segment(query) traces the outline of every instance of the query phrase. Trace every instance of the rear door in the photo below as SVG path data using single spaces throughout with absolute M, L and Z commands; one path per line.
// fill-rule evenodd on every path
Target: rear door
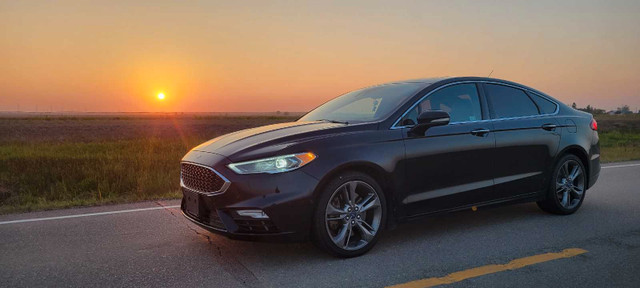
M 484 89 L 489 105 L 496 142 L 494 165 L 494 173 L 495 193 L 504 198 L 536 193 L 546 188 L 547 172 L 553 164 L 553 160 L 558 148 L 560 137 L 560 133 L 557 122 L 552 113 L 547 113 L 549 109 L 545 102 L 536 103 L 532 97 L 524 90 L 513 86 L 489 83 L 483 83 Z

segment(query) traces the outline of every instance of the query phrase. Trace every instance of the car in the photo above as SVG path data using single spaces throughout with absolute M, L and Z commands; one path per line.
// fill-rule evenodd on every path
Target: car
M 430 215 L 500 204 L 536 202 L 543 211 L 563 215 L 572 214 L 581 207 L 587 190 L 597 181 L 600 171 L 597 123 L 590 114 L 576 110 L 537 90 L 510 81 L 479 77 L 449 77 L 394 82 L 365 88 L 344 94 L 321 105 L 295 121 L 242 130 L 215 138 L 192 149 L 182 158 L 180 183 L 183 195 L 181 210 L 186 218 L 206 229 L 233 239 L 268 241 L 312 241 L 319 247 L 338 257 L 352 257 L 364 254 L 373 247 L 385 230 L 389 231 L 400 223 Z

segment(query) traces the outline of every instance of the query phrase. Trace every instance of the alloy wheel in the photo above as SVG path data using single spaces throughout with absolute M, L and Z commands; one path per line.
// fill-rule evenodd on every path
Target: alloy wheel
M 338 247 L 345 250 L 357 250 L 365 246 L 372 241 L 375 236 L 379 231 L 382 217 L 382 209 L 378 192 L 370 185 L 365 182 L 357 180 L 353 180 L 345 183 L 340 186 L 333 192 L 325 211 L 325 218 L 326 230 L 334 244 Z
M 585 188 L 585 174 L 581 165 L 576 160 L 567 160 L 560 168 L 556 177 L 556 195 L 562 207 L 569 210 L 575 208 L 580 202 L 584 194 Z

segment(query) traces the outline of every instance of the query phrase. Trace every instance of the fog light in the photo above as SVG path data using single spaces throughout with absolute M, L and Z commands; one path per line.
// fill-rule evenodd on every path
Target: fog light
M 249 217 L 256 219 L 269 219 L 269 217 L 261 210 L 237 210 L 238 215 L 242 216 Z

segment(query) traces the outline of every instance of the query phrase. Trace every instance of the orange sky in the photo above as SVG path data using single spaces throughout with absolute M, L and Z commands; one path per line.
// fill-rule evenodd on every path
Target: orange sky
M 176 1 L 0 1 L 0 110 L 55 111 L 306 111 L 328 99 L 355 88 L 396 80 L 440 76 L 487 76 L 492 69 L 494 77 L 507 79 L 537 88 L 567 103 L 577 102 L 579 106 L 593 105 L 610 110 L 625 103 L 635 110 L 640 107 L 640 2 L 636 1 L 555 1 L 316 1 L 312 2 L 296 1 L 204 1 L 187 5 Z M 167 95 L 163 102 L 154 97 L 161 90 Z

